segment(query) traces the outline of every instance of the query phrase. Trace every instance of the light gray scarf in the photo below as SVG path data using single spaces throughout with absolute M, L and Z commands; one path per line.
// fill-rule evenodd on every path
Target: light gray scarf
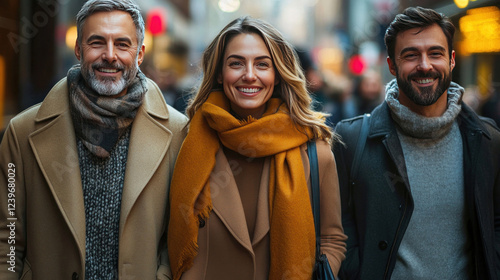
M 428 139 L 433 138 L 438 138 L 442 137 L 449 132 L 455 119 L 461 111 L 461 101 L 464 90 L 461 86 L 453 82 L 452 81 L 447 91 L 448 99 L 448 108 L 442 116 L 438 117 L 425 117 L 412 111 L 407 107 L 401 104 L 398 99 L 399 95 L 399 89 L 395 78 L 386 85 L 386 101 L 391 111 L 392 117 L 404 134 L 417 138 L 424 138 Z

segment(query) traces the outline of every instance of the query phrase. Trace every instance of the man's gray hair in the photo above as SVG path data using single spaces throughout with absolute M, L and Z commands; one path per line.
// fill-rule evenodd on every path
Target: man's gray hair
M 83 27 L 87 18 L 93 14 L 98 12 L 102 12 L 123 11 L 129 13 L 131 16 L 135 25 L 138 44 L 138 52 L 143 44 L 145 33 L 145 24 L 138 5 L 131 0 L 88 0 L 83 6 L 76 16 L 77 28 L 77 41 L 81 46 Z

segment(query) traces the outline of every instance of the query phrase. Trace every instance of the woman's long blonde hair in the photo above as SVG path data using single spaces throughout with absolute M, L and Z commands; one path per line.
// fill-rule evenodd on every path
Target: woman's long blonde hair
M 222 64 L 224 52 L 227 45 L 231 39 L 240 34 L 257 34 L 262 38 L 270 52 L 275 67 L 277 71 L 279 82 L 275 88 L 273 96 L 278 96 L 285 102 L 289 109 L 292 121 L 301 126 L 311 128 L 314 134 L 314 138 L 324 139 L 330 143 L 338 140 L 338 136 L 325 124 L 324 119 L 326 115 L 315 111 L 311 109 L 311 104 L 312 100 L 306 88 L 306 80 L 293 47 L 285 40 L 278 30 L 269 24 L 261 20 L 248 17 L 241 17 L 234 20 L 225 27 L 221 31 L 204 51 L 202 61 L 203 78 L 201 84 L 197 90 L 195 96 L 191 99 L 186 111 L 187 115 L 191 119 L 195 113 L 207 99 L 210 93 L 217 89 L 221 90 L 222 86 L 217 79 L 222 71 Z

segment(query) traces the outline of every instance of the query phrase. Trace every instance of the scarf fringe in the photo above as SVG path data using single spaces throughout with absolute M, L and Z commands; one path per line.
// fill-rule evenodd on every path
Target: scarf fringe
M 192 266 L 194 262 L 194 259 L 189 256 L 195 255 L 197 254 L 199 247 L 196 242 L 192 242 L 189 244 L 181 251 L 178 266 L 179 268 L 179 272 L 175 273 L 173 273 L 174 280 L 179 280 L 183 273 L 184 272 Z M 184 262 L 184 260 L 188 260 L 188 262 Z
M 196 256 L 198 252 L 199 247 L 196 240 L 191 240 L 182 250 L 179 255 L 178 270 L 174 273 L 172 273 L 174 280 L 179 280 L 182 274 L 194 265 L 194 258 L 191 256 Z M 211 202 L 210 204 L 205 206 L 201 212 L 197 213 L 193 213 L 193 216 L 197 216 L 199 219 L 208 220 L 210 214 L 213 209 Z M 209 190 L 208 191 L 210 194 Z

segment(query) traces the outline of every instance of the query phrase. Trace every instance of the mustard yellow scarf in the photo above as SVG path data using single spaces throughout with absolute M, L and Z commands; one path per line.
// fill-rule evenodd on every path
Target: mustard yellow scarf
M 312 274 L 315 252 L 315 231 L 308 190 L 299 147 L 313 137 L 311 131 L 294 124 L 289 116 L 288 110 L 280 99 L 273 98 L 268 101 L 266 111 L 259 120 L 240 121 L 230 114 L 230 103 L 222 92 L 212 92 L 207 100 L 195 114 L 191 120 L 189 132 L 178 155 L 170 190 L 170 221 L 168 231 L 168 251 L 174 280 L 179 279 L 184 271 L 191 267 L 198 248 L 197 244 L 199 225 L 199 219 L 207 219 L 212 209 L 209 182 L 209 177 L 215 165 L 215 156 L 220 147 L 219 143 L 247 157 L 261 157 L 272 156 L 269 187 L 270 221 L 270 254 L 271 258 L 269 279 L 280 279 L 294 277 L 300 269 L 301 279 L 309 279 Z

